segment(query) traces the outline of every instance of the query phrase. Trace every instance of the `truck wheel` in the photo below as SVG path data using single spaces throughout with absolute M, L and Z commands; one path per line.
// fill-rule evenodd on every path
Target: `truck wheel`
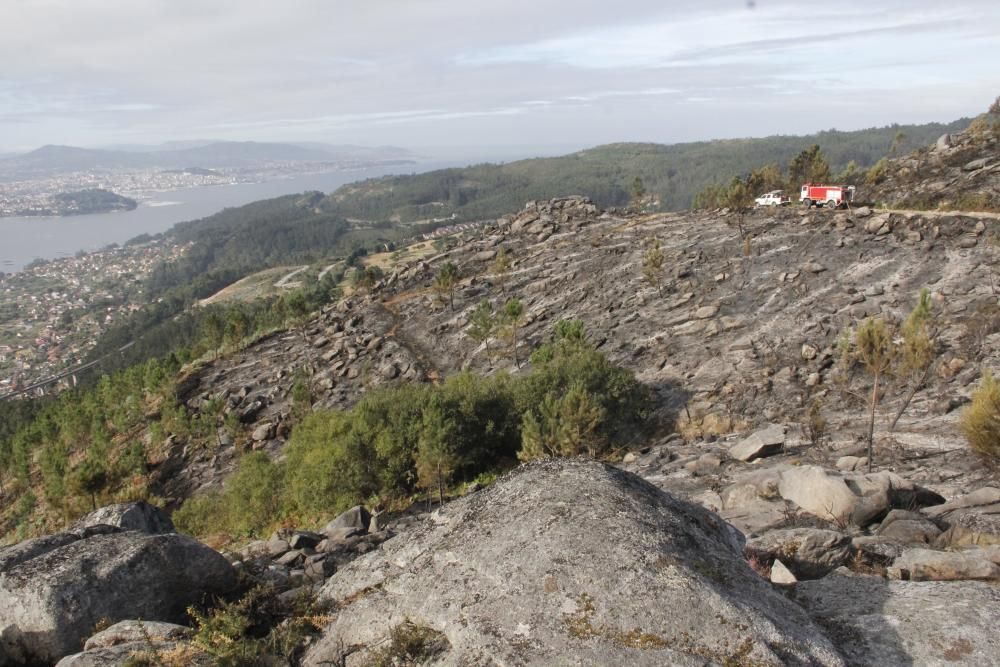
M 807 198 L 802 200 L 802 203 L 805 208 L 811 208 L 813 204 L 812 200 Z
M 830 209 L 836 209 L 838 208 L 838 204 L 839 203 L 834 200 L 830 200 L 826 203 L 826 207 Z

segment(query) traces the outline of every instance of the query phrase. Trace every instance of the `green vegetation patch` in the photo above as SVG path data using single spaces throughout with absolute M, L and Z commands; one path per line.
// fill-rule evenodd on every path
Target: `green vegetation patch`
M 348 507 L 374 499 L 387 503 L 404 499 L 421 490 L 443 496 L 443 489 L 512 466 L 517 460 L 554 456 L 607 456 L 644 426 L 649 394 L 630 372 L 615 366 L 583 339 L 580 326 L 562 325 L 555 339 L 535 351 L 530 372 L 513 376 L 503 373 L 486 378 L 463 372 L 437 385 L 407 384 L 373 391 L 349 411 L 324 410 L 311 413 L 295 428 L 282 461 L 274 462 L 262 455 L 247 455 L 222 492 L 189 499 L 173 516 L 180 530 L 196 535 L 225 534 L 235 537 L 265 534 L 270 527 L 286 519 L 300 525 L 324 519 Z

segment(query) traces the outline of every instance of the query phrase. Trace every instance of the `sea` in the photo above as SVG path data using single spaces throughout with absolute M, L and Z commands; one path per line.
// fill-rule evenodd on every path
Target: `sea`
M 414 164 L 374 167 L 296 176 L 267 182 L 198 187 L 146 194 L 133 211 L 61 217 L 16 217 L 0 218 L 0 272 L 11 273 L 18 271 L 36 258 L 51 259 L 75 255 L 78 251 L 93 251 L 114 243 L 122 243 L 144 233 L 155 234 L 166 231 L 176 223 L 203 218 L 227 208 L 284 195 L 316 190 L 328 193 L 345 184 L 373 177 L 402 173 L 418 173 L 463 164 L 456 162 L 419 162 Z

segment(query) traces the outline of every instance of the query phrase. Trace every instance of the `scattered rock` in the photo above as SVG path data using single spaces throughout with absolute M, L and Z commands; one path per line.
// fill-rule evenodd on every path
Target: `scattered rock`
M 707 306 L 703 306 L 697 309 L 694 313 L 694 319 L 706 319 L 714 317 L 718 313 L 719 309 L 718 306 L 709 305 Z
M 86 515 L 75 524 L 71 530 L 76 531 L 89 527 L 99 525 L 108 525 L 117 527 L 123 530 L 132 530 L 150 534 L 171 533 L 175 531 L 174 525 L 168 515 L 158 508 L 143 501 L 106 506 Z
M 784 426 L 776 425 L 771 425 L 754 433 L 730 449 L 727 455 L 736 460 L 747 462 L 779 453 L 783 449 L 785 442 Z
M 251 438 L 255 441 L 259 442 L 268 440 L 274 437 L 274 423 L 266 422 L 256 426 L 251 435 Z
M 371 515 L 365 507 L 359 505 L 351 508 L 341 514 L 326 525 L 322 532 L 331 537 L 349 537 L 347 533 L 354 534 L 363 534 L 368 531 L 371 523 Z
M 965 164 L 962 168 L 963 171 L 971 172 L 972 171 L 977 171 L 986 167 L 989 163 L 989 158 L 980 158 L 971 161 Z
M 107 648 L 120 644 L 150 640 L 155 642 L 188 638 L 192 632 L 191 628 L 181 625 L 154 621 L 132 620 L 124 620 L 114 624 L 89 638 L 84 645 L 84 650 L 89 651 L 100 648 Z
M 919 513 L 898 509 L 891 510 L 875 533 L 884 538 L 904 544 L 930 544 L 943 532 L 932 522 Z
M 325 537 L 324 535 L 317 533 L 306 531 L 296 531 L 288 540 L 289 548 L 294 549 L 315 548 Z
M 770 577 L 770 581 L 775 584 L 786 585 L 796 584 L 798 580 L 792 572 L 779 560 L 775 560 L 771 566 Z
M 851 537 L 835 531 L 813 528 L 791 528 L 793 529 L 772 530 L 759 537 L 748 540 L 745 551 L 764 559 L 780 559 L 799 579 L 810 579 L 822 577 L 846 562 L 851 554 Z
M 905 551 L 900 557 L 896 559 L 888 570 L 889 577 L 897 579 L 916 581 L 1000 580 L 1000 566 L 990 558 L 990 552 L 984 549 L 975 548 L 960 552 L 945 552 L 922 548 L 912 548 Z

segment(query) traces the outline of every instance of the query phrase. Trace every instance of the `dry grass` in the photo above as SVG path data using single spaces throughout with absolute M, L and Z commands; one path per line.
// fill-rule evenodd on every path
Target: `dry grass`
M 688 443 L 710 436 L 721 436 L 748 430 L 751 425 L 749 421 L 725 414 L 695 410 L 697 411 L 682 414 L 677 421 L 676 430 Z
M 972 393 L 972 402 L 964 411 L 961 418 L 961 428 L 971 448 L 981 455 L 991 459 L 1000 458 L 1000 385 L 989 371 L 985 371 L 980 386 Z
M 275 293 L 284 292 L 279 288 L 275 288 L 273 284 L 299 267 L 277 267 L 256 273 L 246 277 L 226 287 L 214 294 L 198 302 L 201 306 L 224 303 L 249 302 Z

